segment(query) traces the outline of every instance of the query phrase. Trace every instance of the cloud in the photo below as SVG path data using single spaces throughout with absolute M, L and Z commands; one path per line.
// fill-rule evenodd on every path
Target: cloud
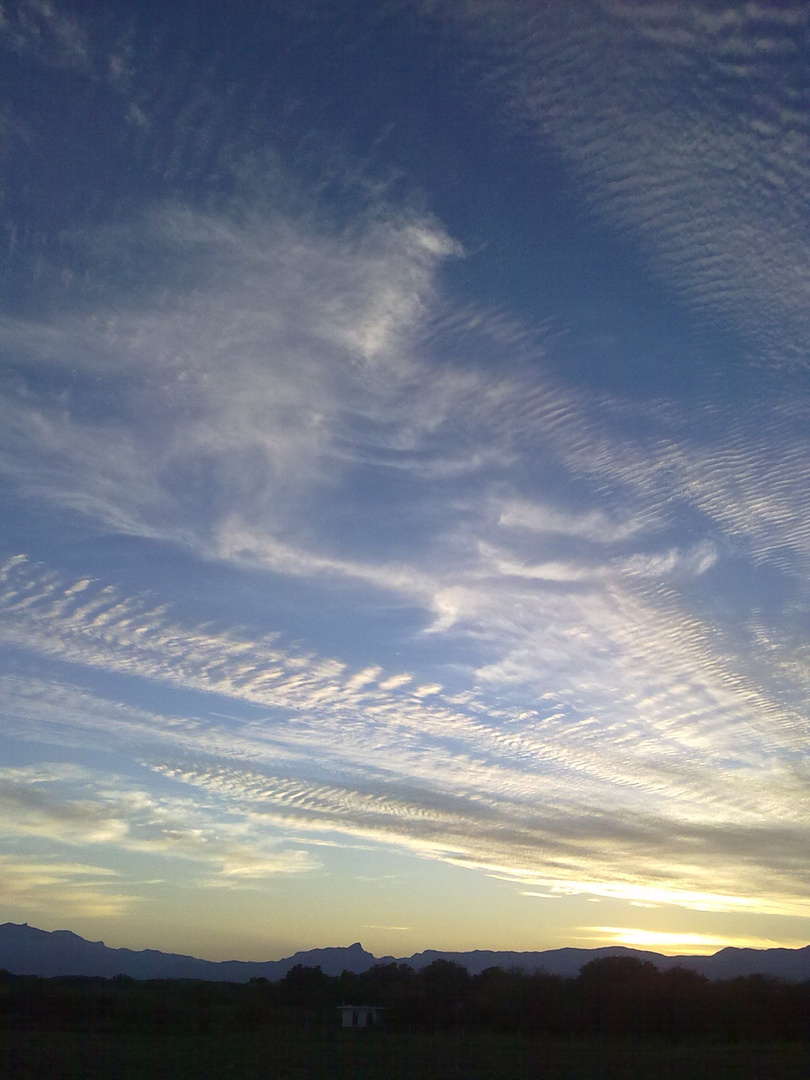
M 134 892 L 122 892 L 114 872 L 101 867 L 51 858 L 42 858 L 0 853 L 0 896 L 4 905 L 28 912 L 54 914 L 60 917 L 116 917 L 125 912 L 138 898 Z
M 24 835 L 41 837 L 76 844 L 119 843 L 127 829 L 123 822 L 109 817 L 105 808 L 89 798 L 52 799 L 52 788 L 63 788 L 69 783 L 88 779 L 74 767 L 61 768 L 48 776 L 39 768 L 0 769 L 0 805 L 3 811 L 0 832 L 16 836 Z
M 82 774 L 3 774 L 8 826 L 15 834 L 92 845 L 99 829 L 113 845 L 150 855 L 180 857 L 201 867 L 202 880 L 250 882 L 268 874 L 314 869 L 309 856 L 260 838 L 287 834 L 351 839 L 403 848 L 427 857 L 514 875 L 547 891 L 550 886 L 644 902 L 667 902 L 701 910 L 805 912 L 806 779 L 790 765 L 805 728 L 777 724 L 778 711 L 739 689 L 711 683 L 710 670 L 697 666 L 684 687 L 642 653 L 634 696 L 624 690 L 630 712 L 616 716 L 617 685 L 604 696 L 580 683 L 581 702 L 564 700 L 528 711 L 491 692 L 453 695 L 434 685 L 389 677 L 379 665 L 354 671 L 342 660 L 289 651 L 275 638 L 180 624 L 108 589 L 38 578 L 17 560 L 5 571 L 4 630 L 21 647 L 74 664 L 214 695 L 212 710 L 193 716 L 156 715 L 67 687 L 8 676 L 2 682 L 7 734 L 48 743 L 88 747 L 113 743 L 187 794 L 146 795 L 144 788 Z M 240 706 L 238 717 L 221 714 L 225 698 Z M 671 669 L 675 652 L 669 639 L 665 659 Z M 604 669 L 616 683 L 615 659 Z
M 201 868 L 200 884 L 247 884 L 277 874 L 311 872 L 319 864 L 304 851 L 282 847 L 265 836 L 248 817 L 218 816 L 214 806 L 184 796 L 160 795 L 136 786 L 122 776 L 111 776 L 92 769 L 46 763 L 41 765 L 0 769 L 0 806 L 3 810 L 0 837 L 16 841 L 24 837 L 57 849 L 66 845 L 90 850 L 103 862 L 105 849 L 163 858 L 182 859 Z
M 0 38 L 16 52 L 33 54 L 41 64 L 58 68 L 73 69 L 83 73 L 90 71 L 90 56 L 91 48 L 86 28 L 76 19 L 47 0 L 20 0 L 8 13 L 4 12 L 0 26 Z
M 8 837 L 182 859 L 202 882 L 259 882 L 267 875 L 317 870 L 306 844 L 292 848 L 269 836 L 394 846 L 553 890 L 718 910 L 806 912 L 806 809 L 808 502 L 807 410 L 796 380 L 723 401 L 690 387 L 689 403 L 582 391 L 564 380 L 553 333 L 455 295 L 452 269 L 464 250 L 432 215 L 334 173 L 346 203 L 330 215 L 317 188 L 266 147 L 249 163 L 229 137 L 211 150 L 235 194 L 191 194 L 217 122 L 211 86 L 165 123 L 169 151 L 158 148 L 144 78 L 120 41 L 102 69 L 137 115 L 143 155 L 157 177 L 152 196 L 70 219 L 56 244 L 42 246 L 37 291 L 0 323 L 0 341 L 10 361 L 0 379 L 0 470 L 24 499 L 86 529 L 170 544 L 189 573 L 250 574 L 259 596 L 284 588 L 319 605 L 320 630 L 342 646 L 292 645 L 269 605 L 245 628 L 210 619 L 215 606 L 202 587 L 193 613 L 170 585 L 158 599 L 91 578 L 81 550 L 72 576 L 11 554 L 0 571 L 0 642 L 37 677 L 3 677 L 4 730 L 38 748 L 107 749 L 141 764 L 143 784 L 121 780 L 117 793 L 98 773 L 2 774 Z M 737 98 L 767 56 L 787 57 L 795 25 L 751 5 L 737 12 L 624 4 L 528 5 L 454 4 L 450 17 L 474 33 L 500 74 L 493 84 L 511 109 L 564 151 L 602 213 L 632 228 L 691 305 L 743 332 L 770 363 L 802 363 L 807 315 L 798 173 L 806 127 L 789 109 L 787 83 L 757 111 Z M 21 4 L 14 48 L 83 77 L 102 68 L 92 43 L 44 4 Z M 730 90 L 706 110 L 702 79 L 682 80 L 660 61 L 662 47 L 691 75 L 710 67 Z M 366 630 L 360 646 L 342 624 L 347 610 Z M 162 706 L 135 707 L 145 685 Z M 391 630 L 391 612 L 406 612 L 409 624 Z
M 613 521 L 606 512 L 598 511 L 577 513 L 559 509 L 549 505 L 511 498 L 496 507 L 499 526 L 512 529 L 523 529 L 540 534 L 555 534 L 570 539 L 581 539 L 602 545 L 628 539 L 646 527 L 642 518 L 630 518 L 620 521 Z
M 538 339 L 500 314 L 456 304 L 442 285 L 441 270 L 461 249 L 431 216 L 368 201 L 348 228 L 327 219 L 314 194 L 291 196 L 296 180 L 276 165 L 263 167 L 274 198 L 262 197 L 247 183 L 232 204 L 204 210 L 174 195 L 114 224 L 73 230 L 72 253 L 87 265 L 87 285 L 72 299 L 0 325 L 0 335 L 16 363 L 0 388 L 0 468 L 25 494 L 74 510 L 121 533 L 175 542 L 198 554 L 311 579 L 351 579 L 406 597 L 427 612 L 435 630 L 457 630 L 489 606 L 480 597 L 485 574 L 564 582 L 635 576 L 655 580 L 704 573 L 718 556 L 714 535 L 672 543 L 673 503 L 691 508 L 704 533 L 720 532 L 754 559 L 779 562 L 780 569 L 803 575 L 810 554 L 803 525 L 809 464 L 800 406 L 774 394 L 742 411 L 700 402 L 689 414 L 651 402 L 636 405 L 578 393 L 547 376 Z M 532 463 L 544 462 L 557 482 L 545 481 Z M 357 557 L 360 534 L 370 557 Z
M 165 536 L 205 551 L 233 514 L 260 526 L 293 518 L 306 494 L 334 486 L 351 456 L 358 421 L 377 426 L 381 442 L 411 443 L 402 409 L 419 376 L 406 342 L 430 306 L 435 264 L 455 249 L 445 235 L 430 221 L 371 221 L 344 235 L 320 233 L 269 210 L 242 223 L 168 205 L 144 219 L 83 238 L 104 269 L 107 293 L 125 263 L 148 296 L 143 307 L 117 296 L 99 305 L 88 317 L 49 316 L 36 323 L 5 320 L 0 335 L 20 361 L 0 392 L 4 437 L 0 467 L 26 491 L 87 513 L 118 530 L 145 536 Z M 194 265 L 195 287 L 189 295 L 166 278 L 163 265 L 169 259 Z M 41 388 L 69 374 L 67 391 L 54 396 Z M 114 393 L 116 410 L 104 407 Z M 432 421 L 413 416 L 417 426 Z
M 807 365 L 807 232 L 804 205 L 810 132 L 803 102 L 803 57 L 807 52 L 810 23 L 798 6 L 684 3 L 668 5 L 608 0 L 539 8 L 522 0 L 458 3 L 418 0 L 416 6 L 445 31 L 452 26 L 472 47 L 488 93 L 497 95 L 523 130 L 531 126 L 540 140 L 550 140 L 566 157 L 581 178 L 581 191 L 610 219 L 632 233 L 659 271 L 706 320 L 744 334 L 752 356 L 776 365 Z

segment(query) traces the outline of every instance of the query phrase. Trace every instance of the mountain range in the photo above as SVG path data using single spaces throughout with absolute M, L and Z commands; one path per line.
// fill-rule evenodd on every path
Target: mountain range
M 573 978 L 588 961 L 605 956 L 630 956 L 653 963 L 660 971 L 677 966 L 691 969 L 714 980 L 761 973 L 791 981 L 810 981 L 810 945 L 797 949 L 775 948 L 770 949 L 726 948 L 710 956 L 670 956 L 616 945 L 592 949 L 566 948 L 537 952 L 476 950 L 467 952 L 443 952 L 430 949 L 405 958 L 376 957 L 357 943 L 347 947 L 312 949 L 276 961 L 212 961 L 149 949 L 137 951 L 124 948 L 109 948 L 102 941 L 91 942 L 68 930 L 44 931 L 25 924 L 0 924 L 0 968 L 15 974 L 28 974 L 49 977 L 64 975 L 112 977 L 121 974 L 139 979 L 172 978 L 243 982 L 258 976 L 273 981 L 283 978 L 294 965 L 319 966 L 326 975 L 335 976 L 346 970 L 359 974 L 380 963 L 405 963 L 418 970 L 439 959 L 457 962 L 474 975 L 490 967 L 519 968 L 529 972 L 541 971 Z

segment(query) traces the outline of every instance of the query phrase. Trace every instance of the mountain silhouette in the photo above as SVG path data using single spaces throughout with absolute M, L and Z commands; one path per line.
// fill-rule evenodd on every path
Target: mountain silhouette
M 491 967 L 518 968 L 530 972 L 541 971 L 573 978 L 588 961 L 605 956 L 629 956 L 649 961 L 662 971 L 679 965 L 715 980 L 755 974 L 769 975 L 791 981 L 810 980 L 810 945 L 796 949 L 775 948 L 769 949 L 726 948 L 711 956 L 671 956 L 613 945 L 594 949 L 566 948 L 537 952 L 477 950 L 465 952 L 443 952 L 430 949 L 405 958 L 376 957 L 357 943 L 347 946 L 300 951 L 287 958 L 273 961 L 212 961 L 150 949 L 137 951 L 124 948 L 109 948 L 102 941 L 91 942 L 68 930 L 46 931 L 25 924 L 0 924 L 0 968 L 13 973 L 50 977 L 63 975 L 112 977 L 121 974 L 139 979 L 182 978 L 216 981 L 246 982 L 252 978 L 282 979 L 293 966 L 319 967 L 326 975 L 335 976 L 346 970 L 359 974 L 379 963 L 405 963 L 418 970 L 439 959 L 462 964 L 472 975 Z

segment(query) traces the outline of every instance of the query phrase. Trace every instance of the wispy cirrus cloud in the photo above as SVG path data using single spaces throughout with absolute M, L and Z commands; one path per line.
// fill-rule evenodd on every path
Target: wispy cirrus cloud
M 234 887 L 260 881 L 276 874 L 300 873 L 315 870 L 319 863 L 308 854 L 263 835 L 250 816 L 221 815 L 211 799 L 205 802 L 182 795 L 150 792 L 122 776 L 110 776 L 91 768 L 44 763 L 37 766 L 10 767 L 0 770 L 0 805 L 3 811 L 0 837 L 7 843 L 26 839 L 47 845 L 49 852 L 80 847 L 89 859 L 95 854 L 103 866 L 108 851 L 185 861 L 196 869 L 200 884 L 229 884 Z
M 540 8 L 524 1 L 449 4 L 420 0 L 416 6 L 446 27 L 450 23 L 472 43 L 485 86 L 499 95 L 521 127 L 533 126 L 541 140 L 550 139 L 577 168 L 587 197 L 615 222 L 630 229 L 690 305 L 748 337 L 752 355 L 774 364 L 807 365 L 807 226 L 804 205 L 810 145 L 803 73 L 810 23 L 798 5 L 653 4 L 607 0 Z
M 89 866 L 91 851 L 179 861 L 204 886 L 318 870 L 309 845 L 385 845 L 494 874 L 557 896 L 578 894 L 707 910 L 806 914 L 808 509 L 810 466 L 801 378 L 777 369 L 803 363 L 806 321 L 802 159 L 807 124 L 796 110 L 794 42 L 808 20 L 778 9 L 597 3 L 418 4 L 464 30 L 487 80 L 512 114 L 562 151 L 581 183 L 578 195 L 630 231 L 687 306 L 739 334 L 771 370 L 725 382 L 722 371 L 683 392 L 653 368 L 639 385 L 572 375 L 558 354 L 560 327 L 537 326 L 475 293 L 475 269 L 420 193 L 408 199 L 345 160 L 318 181 L 255 131 L 267 97 L 219 93 L 201 72 L 180 85 L 118 36 L 102 48 L 86 24 L 29 0 L 3 29 L 16 58 L 113 93 L 108 118 L 128 117 L 120 158 L 133 173 L 86 213 L 83 183 L 50 223 L 31 199 L 29 228 L 9 218 L 10 313 L 0 321 L 0 473 L 24 511 L 0 573 L 0 644 L 21 668 L 2 677 L 4 734 L 42 756 L 112 754 L 119 766 L 115 785 L 90 766 L 0 774 L 8 844 L 25 841 Z M 154 589 L 121 551 L 170 567 Z M 61 559 L 54 540 L 64 526 L 89 538 Z M 774 57 L 781 71 L 766 90 L 745 96 Z M 28 524 L 29 507 L 44 508 L 51 536 Z M 29 134 L 19 102 L 18 147 Z
M 707 401 L 680 412 L 672 403 L 634 403 L 580 393 L 545 374 L 540 353 L 489 313 L 456 312 L 440 282 L 441 267 L 460 249 L 429 216 L 369 210 L 351 229 L 312 223 L 300 210 L 285 211 L 259 202 L 216 213 L 170 201 L 125 224 L 84 233 L 73 240 L 90 260 L 95 296 L 68 315 L 52 310 L 35 319 L 5 320 L 0 333 L 13 363 L 0 390 L 0 468 L 24 493 L 75 510 L 122 533 L 180 543 L 194 552 L 304 577 L 357 579 L 412 596 L 447 626 L 454 584 L 441 579 L 439 602 L 432 578 L 446 578 L 450 562 L 478 580 L 494 568 L 486 553 L 497 549 L 505 571 L 521 563 L 562 579 L 630 574 L 663 580 L 711 561 L 717 534 L 748 557 L 802 576 L 808 555 L 804 521 L 809 464 L 800 404 L 775 392 L 741 410 Z M 672 541 L 673 504 L 690 509 L 701 537 Z M 520 530 L 543 538 L 544 559 L 515 537 Z M 377 558 L 356 558 L 358 534 Z M 375 520 L 375 529 L 357 529 L 360 519 Z M 571 484 L 579 486 L 579 505 L 572 505 Z
M 424 855 L 602 894 L 648 897 L 663 889 L 672 902 L 724 909 L 768 903 L 775 912 L 800 912 L 806 840 L 806 779 L 793 763 L 801 730 L 773 705 L 721 680 L 698 663 L 684 686 L 651 665 L 652 653 L 642 658 L 647 681 L 626 695 L 625 716 L 617 715 L 619 684 L 601 694 L 586 684 L 557 686 L 554 698 L 527 712 L 483 685 L 471 694 L 455 694 L 373 666 L 353 671 L 344 661 L 290 652 L 275 637 L 264 639 L 186 625 L 84 582 L 62 587 L 52 577 L 40 582 L 18 562 L 7 570 L 3 628 L 18 646 L 76 664 L 200 693 L 259 710 L 227 719 L 217 706 L 190 716 L 155 715 L 78 691 L 17 678 L 2 683 L 8 733 L 53 743 L 115 742 L 155 772 L 205 796 L 151 799 L 139 808 L 112 794 L 88 806 L 74 796 L 60 810 L 90 844 L 94 827 L 118 829 L 125 849 L 170 853 L 212 865 L 213 880 L 311 867 L 304 854 L 261 853 L 261 828 L 346 837 L 396 846 Z M 53 836 L 61 817 L 43 817 L 32 787 L 13 787 L 16 828 Z M 221 825 L 208 800 L 229 808 L 237 824 Z M 619 677 L 615 656 L 610 663 L 615 685 Z M 674 663 L 671 638 L 666 662 Z
M 0 33 L 5 44 L 15 51 L 34 55 L 40 63 L 58 68 L 72 69 L 84 73 L 90 70 L 92 48 L 86 27 L 80 21 L 47 0 L 21 0 L 5 14 L 0 25 Z
M 51 857 L 38 858 L 26 855 L 0 853 L 0 895 L 5 905 L 40 914 L 58 913 L 60 917 L 85 917 L 102 918 L 120 916 L 139 898 L 134 890 L 123 891 L 114 871 L 95 865 L 66 861 Z
M 407 405 L 419 376 L 406 342 L 430 306 L 435 265 L 455 249 L 447 237 L 429 221 L 372 221 L 343 236 L 317 232 L 273 212 L 240 222 L 168 206 L 146 219 L 80 239 L 90 246 L 109 298 L 85 316 L 46 316 L 38 322 L 5 320 L 0 334 L 15 363 L 2 388 L 3 444 L 0 465 L 24 490 L 91 515 L 114 528 L 144 536 L 167 536 L 204 550 L 211 548 L 211 533 L 236 510 L 261 523 L 293 515 L 302 497 L 334 483 L 358 448 L 358 424 L 376 429 L 380 450 L 408 449 L 418 430 L 435 422 Z M 140 288 L 148 294 L 141 307 L 117 294 L 113 284 L 128 260 L 127 276 L 141 272 Z M 163 276 L 166 263 L 194 266 L 192 288 Z M 49 378 L 61 382 L 68 376 L 62 392 L 44 389 Z

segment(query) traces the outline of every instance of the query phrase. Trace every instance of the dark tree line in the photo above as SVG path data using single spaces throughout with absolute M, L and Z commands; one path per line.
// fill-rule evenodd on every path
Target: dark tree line
M 440 959 L 418 971 L 405 964 L 379 964 L 364 973 L 329 977 L 318 968 L 294 966 L 281 981 L 254 979 L 245 984 L 168 979 L 139 981 L 129 978 L 41 978 L 0 972 L 0 1027 L 103 1031 L 142 1030 L 207 1034 L 214 1031 L 252 1030 L 277 1023 L 336 1028 L 340 1004 L 365 1004 L 385 1007 L 385 1028 L 396 1031 L 486 1031 L 561 1038 L 662 1039 L 672 1041 L 697 1038 L 737 1041 L 810 1041 L 810 982 L 790 983 L 759 975 L 713 982 L 683 967 L 660 972 L 651 963 L 624 957 L 598 958 L 583 967 L 577 979 L 494 967 L 474 976 L 459 964 Z

